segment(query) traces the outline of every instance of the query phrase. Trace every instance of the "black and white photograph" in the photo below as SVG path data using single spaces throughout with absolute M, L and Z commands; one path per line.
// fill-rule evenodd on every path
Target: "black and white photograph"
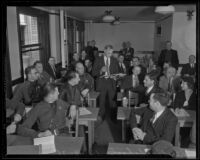
M 101 156 L 105 157 L 118 156 L 140 158 L 150 157 L 192 159 L 198 158 L 198 118 L 198 77 L 198 47 L 199 34 L 198 30 L 199 4 L 190 2 L 184 3 L 167 2 L 163 3 L 144 3 L 139 1 L 134 3 L 119 2 L 123 5 L 113 3 L 97 4 L 72 3 L 71 5 L 56 3 L 35 4 L 7 5 L 5 9 L 4 40 L 5 53 L 3 53 L 4 78 L 4 102 L 2 107 L 3 133 L 4 158 L 11 156 L 31 156 L 36 155 L 49 157 L 62 155 L 96 157 Z

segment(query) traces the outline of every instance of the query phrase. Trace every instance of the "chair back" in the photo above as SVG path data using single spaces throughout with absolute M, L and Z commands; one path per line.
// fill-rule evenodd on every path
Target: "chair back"
M 128 91 L 128 107 L 131 107 L 133 105 L 137 105 L 138 103 L 138 93 L 132 92 L 133 91 Z

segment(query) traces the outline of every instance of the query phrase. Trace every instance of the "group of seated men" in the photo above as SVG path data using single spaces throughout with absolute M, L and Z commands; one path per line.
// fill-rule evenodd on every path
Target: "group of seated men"
M 162 61 L 162 66 L 157 65 L 152 59 L 148 66 L 143 66 L 140 62 L 138 57 L 134 57 L 134 53 L 121 52 L 117 57 L 113 55 L 113 49 L 112 45 L 106 45 L 104 49 L 104 53 L 98 53 L 98 48 L 95 47 L 95 41 L 93 41 L 93 46 L 88 46 L 82 52 L 80 57 L 78 53 L 73 54 L 74 62 L 73 60 L 67 70 L 63 69 L 60 76 L 56 69 L 55 64 L 55 59 L 50 56 L 48 65 L 44 70 L 42 62 L 36 61 L 33 66 L 27 67 L 25 71 L 26 79 L 24 83 L 18 85 L 14 90 L 12 99 L 6 99 L 6 108 L 14 108 L 14 117 L 11 123 L 7 127 L 7 133 L 9 137 L 14 133 L 20 136 L 33 138 L 46 136 L 54 134 L 57 135 L 63 134 L 67 135 L 66 118 L 71 119 L 75 119 L 76 115 L 76 108 L 83 106 L 87 106 L 87 98 L 90 91 L 96 91 L 100 93 L 98 106 L 100 109 L 99 111 L 98 122 L 102 122 L 107 114 L 114 122 L 116 119 L 116 112 L 117 108 L 116 97 L 117 92 L 122 92 L 123 98 L 128 98 L 128 90 L 139 94 L 137 109 L 132 109 L 130 120 L 134 143 L 152 144 L 159 140 L 164 140 L 172 142 L 174 135 L 177 122 L 177 118 L 169 108 L 180 108 L 196 110 L 195 70 L 195 56 L 189 56 L 189 64 L 185 65 L 181 71 L 182 76 L 176 74 L 177 68 L 173 66 L 172 55 L 163 55 L 166 54 L 172 54 L 169 49 L 161 54 L 158 61 Z M 17 140 L 13 141 L 12 138 L 7 138 L 7 145 L 15 145 L 19 143 Z M 141 119 L 139 124 L 136 123 L 135 114 L 141 115 Z M 32 106 L 31 111 L 26 114 L 25 106 Z M 84 128 L 80 127 L 80 135 L 83 136 L 84 132 Z M 127 53 L 132 58 L 126 59 L 126 65 L 124 60 Z M 92 60 L 90 54 L 94 54 Z M 195 143 L 194 139 L 192 142 Z

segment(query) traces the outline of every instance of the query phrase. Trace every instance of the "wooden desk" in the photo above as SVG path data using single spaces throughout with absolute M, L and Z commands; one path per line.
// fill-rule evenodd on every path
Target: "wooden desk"
M 94 142 L 94 121 L 97 121 L 98 111 L 99 113 L 99 108 L 88 107 L 87 109 L 93 114 L 85 115 L 83 115 L 79 116 L 79 122 L 80 126 L 82 123 L 82 125 L 86 123 L 87 125 L 88 123 L 88 138 L 89 154 L 93 153 L 92 152 L 92 145 Z
M 88 102 L 89 106 L 94 107 L 96 108 L 97 104 L 97 99 L 100 94 L 99 92 L 91 91 L 93 92 L 89 92 L 88 97 Z
M 186 110 L 186 112 L 190 115 L 188 116 L 182 116 L 178 114 L 174 114 L 176 115 L 178 119 L 178 123 L 176 127 L 175 138 L 175 146 L 181 147 L 180 146 L 180 128 L 183 127 L 192 127 L 194 121 L 196 121 L 196 112 L 191 110 Z
M 71 137 L 59 136 L 55 136 L 55 142 L 56 152 L 51 154 L 80 154 L 83 144 L 84 138 L 82 137 Z M 31 145 L 24 145 L 8 146 L 7 149 L 7 154 L 40 154 L 41 152 L 41 148 L 40 150 L 39 146 L 34 146 L 33 144 Z
M 108 150 L 107 149 L 107 154 L 135 154 L 133 155 L 140 154 L 148 154 L 146 153 L 150 148 L 152 146 L 148 145 L 134 144 L 117 143 L 109 143 Z M 174 149 L 176 152 L 176 158 L 196 158 L 196 156 L 193 156 L 196 155 L 196 149 L 187 149 L 176 147 L 174 147 Z M 187 155 L 187 151 L 192 151 L 194 155 Z

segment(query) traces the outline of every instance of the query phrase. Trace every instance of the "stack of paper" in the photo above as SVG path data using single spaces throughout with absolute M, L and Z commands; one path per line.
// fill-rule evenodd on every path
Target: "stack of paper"
M 177 116 L 182 117 L 189 117 L 190 116 L 187 111 L 183 109 L 178 109 L 180 110 L 176 110 L 175 113 Z
M 41 145 L 41 154 L 45 154 L 54 153 L 56 152 L 55 142 L 55 139 L 54 134 L 53 136 L 49 136 L 40 138 L 35 138 L 34 141 L 34 145 Z
M 84 107 L 80 107 L 79 110 L 80 116 L 83 115 L 87 115 L 92 113 Z
M 196 158 L 196 151 L 194 150 L 188 150 L 186 149 L 185 151 L 187 159 L 188 158 Z

